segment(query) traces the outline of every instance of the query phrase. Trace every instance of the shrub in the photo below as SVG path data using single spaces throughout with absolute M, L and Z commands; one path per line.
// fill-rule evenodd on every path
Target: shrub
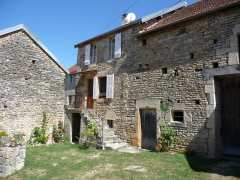
M 160 125 L 161 135 L 159 139 L 158 140 L 161 145 L 161 151 L 168 151 L 171 146 L 176 142 L 176 132 L 173 128 L 168 125 L 169 124 L 163 123 L 165 124 Z
M 53 129 L 53 139 L 55 143 L 63 143 L 66 139 L 65 137 L 63 123 L 60 121 L 59 121 L 57 126 L 54 126 Z
M 47 122 L 48 124 L 46 113 L 43 113 L 42 126 L 40 127 L 35 127 L 29 141 L 29 144 L 46 144 L 48 140 L 47 129 Z
M 96 122 L 92 121 L 89 121 L 87 124 L 86 128 L 81 135 L 82 135 L 83 140 L 82 141 L 80 145 L 80 148 L 83 149 L 87 148 L 91 146 L 96 145 L 96 143 L 98 135 L 97 125 Z

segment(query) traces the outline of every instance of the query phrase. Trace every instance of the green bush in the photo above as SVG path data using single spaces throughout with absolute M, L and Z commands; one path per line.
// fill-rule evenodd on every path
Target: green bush
M 66 138 L 65 139 L 65 134 L 63 124 L 61 121 L 59 121 L 57 126 L 54 126 L 53 129 L 53 139 L 55 143 L 61 143 L 65 142 Z
M 168 125 L 169 124 L 163 123 L 165 124 L 160 125 L 161 135 L 158 141 L 159 141 L 159 144 L 161 144 L 161 151 L 168 151 L 171 146 L 176 142 L 176 132 L 173 128 Z
M 83 140 L 82 141 L 80 144 L 80 148 L 84 149 L 85 147 L 85 149 L 89 147 L 95 145 L 96 147 L 96 143 L 98 135 L 97 125 L 96 122 L 92 121 L 89 121 L 87 124 L 86 128 L 81 135 Z
M 48 140 L 47 129 L 47 125 L 48 123 L 46 113 L 43 113 L 42 126 L 40 127 L 35 127 L 29 141 L 29 144 L 46 144 Z

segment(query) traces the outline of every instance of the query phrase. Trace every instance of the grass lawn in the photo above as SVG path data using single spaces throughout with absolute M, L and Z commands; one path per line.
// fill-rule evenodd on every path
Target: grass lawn
M 190 157 L 186 158 L 184 154 L 159 153 L 149 152 L 144 152 L 136 154 L 120 153 L 120 152 L 96 150 L 96 149 L 79 150 L 78 145 L 66 144 L 54 145 L 38 147 L 28 147 L 25 168 L 24 168 L 6 179 L 41 179 L 45 180 L 50 179 L 62 179 L 66 180 L 71 179 L 109 179 L 113 180 L 124 179 L 149 179 L 147 180 L 161 179 L 165 180 L 170 179 L 181 179 L 185 180 L 190 179 L 219 179 L 219 173 L 235 179 L 237 176 L 240 177 L 240 166 L 229 165 L 232 167 L 224 167 L 224 172 L 221 172 L 221 165 L 218 169 L 218 165 L 223 163 L 223 161 L 209 160 L 197 157 Z

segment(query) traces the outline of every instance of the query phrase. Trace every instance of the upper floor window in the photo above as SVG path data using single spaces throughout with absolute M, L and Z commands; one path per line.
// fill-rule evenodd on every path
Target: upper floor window
M 97 49 L 95 44 L 92 44 L 90 50 L 90 62 L 91 64 L 96 63 L 96 56 L 97 58 L 96 53 L 96 49 Z
M 115 53 L 115 38 L 113 37 L 109 39 L 109 59 L 114 59 Z

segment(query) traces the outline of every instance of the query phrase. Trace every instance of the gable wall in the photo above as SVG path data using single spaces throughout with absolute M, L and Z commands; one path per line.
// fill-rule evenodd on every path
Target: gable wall
M 49 132 L 51 131 L 52 125 L 64 120 L 64 84 L 65 74 L 52 60 L 48 55 L 44 52 L 22 31 L 19 31 L 0 38 L 0 68 L 1 66 L 0 75 L 0 128 L 4 129 L 10 133 L 25 133 L 29 137 L 33 128 L 40 125 L 44 112 L 46 113 L 49 120 Z M 35 61 L 34 65 L 32 61 Z

